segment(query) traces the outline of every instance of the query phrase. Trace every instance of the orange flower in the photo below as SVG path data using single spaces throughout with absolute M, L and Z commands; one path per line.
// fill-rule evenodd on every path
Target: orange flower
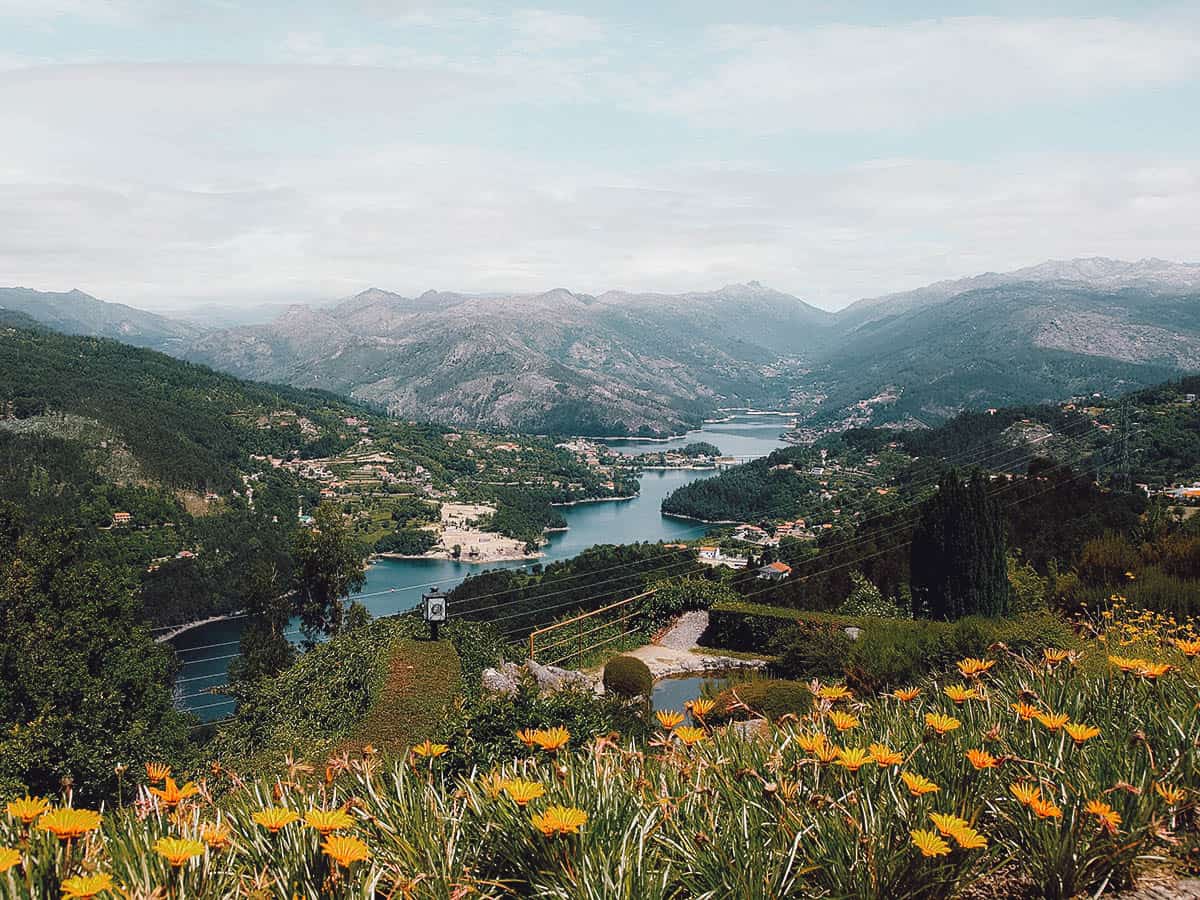
M 1065 713 L 1051 713 L 1047 712 L 1043 713 L 1039 712 L 1036 716 L 1037 720 L 1051 733 L 1057 733 L 1069 720 L 1069 715 Z
M 962 849 L 979 849 L 987 846 L 987 839 L 973 828 L 968 827 L 964 827 L 954 832 L 952 836 Z
M 535 743 L 535 736 L 537 733 L 535 730 L 526 728 L 516 732 L 516 736 L 527 749 L 532 749 Z
M 112 891 L 114 887 L 113 879 L 111 875 L 104 873 L 98 873 L 90 875 L 73 876 L 61 882 L 62 900 L 89 900 L 106 891 Z
M 951 836 L 957 831 L 970 825 L 966 820 L 951 814 L 935 813 L 931 813 L 930 818 L 941 834 L 945 836 Z
M 815 732 L 813 733 L 803 733 L 796 736 L 797 744 L 807 753 L 814 753 L 827 742 L 827 738 L 822 732 Z
M 833 702 L 848 699 L 853 697 L 853 692 L 844 685 L 830 685 L 820 687 L 817 691 L 817 696 L 821 699 Z
M 325 839 L 321 846 L 322 851 L 339 865 L 344 868 L 349 868 L 352 863 L 369 859 L 371 854 L 365 843 L 356 837 L 341 835 L 331 835 Z
M 292 810 L 279 807 L 271 807 L 252 813 L 252 820 L 272 833 L 277 833 L 286 826 L 298 820 L 300 816 Z
M 847 731 L 859 726 L 860 722 L 858 718 L 852 714 L 835 710 L 828 713 L 829 720 L 839 732 Z
M 1181 788 L 1161 783 L 1155 783 L 1154 787 L 1159 796 L 1170 805 L 1174 806 L 1183 802 L 1187 795 L 1186 791 Z
M 14 849 L 5 847 L 0 847 L 0 875 L 18 865 L 23 861 L 20 852 Z
M 956 665 L 963 676 L 968 678 L 977 677 L 986 672 L 995 664 L 995 660 L 983 660 L 969 657 L 960 661 Z
M 342 808 L 331 810 L 310 809 L 306 812 L 304 818 L 305 824 L 317 831 L 320 835 L 325 836 L 335 831 L 351 829 L 354 825 L 354 819 Z
M 1133 672 L 1144 666 L 1149 664 L 1148 661 L 1140 658 L 1129 658 L 1113 655 L 1108 655 L 1109 662 L 1123 672 Z
M 200 839 L 212 849 L 221 850 L 229 846 L 232 838 L 231 830 L 227 824 L 219 823 L 217 824 L 206 824 L 201 827 L 200 834 Z
M 1187 640 L 1175 639 L 1174 644 L 1184 655 L 1190 658 L 1200 655 L 1200 640 Z
M 1147 662 L 1136 669 L 1136 675 L 1150 681 L 1156 680 L 1164 675 L 1173 668 L 1170 664 L 1162 663 Z
M 1038 797 L 1028 804 L 1029 808 L 1041 819 L 1051 818 L 1062 819 L 1062 810 L 1051 801 Z
M 1115 835 L 1118 831 L 1122 821 L 1121 816 L 1108 803 L 1098 800 L 1091 800 L 1085 805 L 1086 812 L 1097 817 L 1101 828 L 1111 835 Z
M 919 797 L 929 793 L 936 792 L 940 789 L 938 785 L 921 775 L 905 771 L 901 773 L 901 778 L 913 796 Z
M 939 735 L 943 735 L 951 731 L 958 729 L 961 725 L 960 720 L 950 716 L 938 713 L 926 713 L 924 719 L 927 726 L 931 728 Z
M 148 762 L 145 766 L 147 777 L 152 783 L 163 782 L 171 773 L 171 767 L 163 763 L 153 762 Z
M 1071 652 L 1065 649 L 1053 648 L 1044 648 L 1043 653 L 1044 660 L 1047 664 L 1053 666 L 1069 658 Z
M 9 816 L 20 819 L 23 824 L 28 825 L 50 807 L 50 801 L 44 798 L 28 796 L 18 799 L 8 802 L 6 809 Z
M 923 829 L 915 829 L 910 832 L 913 845 L 919 850 L 924 857 L 938 857 L 948 855 L 951 849 L 945 840 L 935 832 Z
M 586 822 L 588 817 L 586 813 L 579 809 L 571 807 L 551 806 L 544 813 L 533 816 L 532 820 L 535 827 L 547 837 L 563 836 L 577 833 Z
M 205 852 L 204 845 L 198 841 L 190 839 L 163 837 L 157 840 L 154 846 L 156 853 L 165 858 L 173 868 L 181 867 L 191 859 L 201 855 Z
M 880 743 L 872 743 L 869 748 L 869 751 L 876 764 L 880 766 L 892 766 L 901 764 L 903 761 L 903 754 L 892 750 L 887 745 Z
M 872 757 L 865 751 L 859 748 L 854 748 L 850 749 L 839 749 L 836 764 L 847 769 L 852 772 L 856 772 L 865 765 L 872 763 Z
M 840 753 L 840 749 L 828 742 L 824 742 L 816 747 L 811 753 L 821 765 L 827 765 L 838 760 Z
M 947 685 L 943 690 L 944 694 L 957 705 L 961 705 L 966 701 L 970 699 L 976 699 L 980 696 L 974 688 L 968 688 L 964 685 Z
M 545 789 L 543 785 L 537 782 L 514 778 L 504 782 L 503 789 L 515 803 L 522 807 L 533 800 L 539 798 L 545 794 Z
M 149 787 L 149 792 L 158 798 L 168 808 L 175 808 L 181 801 L 199 793 L 199 788 L 192 782 L 185 783 L 182 787 L 178 786 L 172 777 L 166 776 L 164 788 Z
M 966 751 L 965 755 L 968 760 L 976 770 L 981 770 L 990 769 L 998 767 L 999 763 L 997 758 L 985 750 L 972 748 Z
M 1015 783 L 1010 786 L 1010 791 L 1017 800 L 1024 805 L 1028 806 L 1040 799 L 1040 787 L 1024 783 Z
M 52 810 L 41 816 L 37 823 L 37 829 L 49 831 L 61 840 L 77 839 L 99 828 L 101 821 L 101 813 L 89 810 L 66 807 Z
M 412 747 L 411 752 L 415 755 L 423 758 L 432 759 L 442 756 L 450 750 L 449 746 L 444 744 L 435 744 L 426 739 L 422 744 Z
M 898 688 L 892 691 L 892 696 L 896 699 L 905 703 L 910 702 L 918 697 L 921 692 L 920 688 L 911 687 L 913 688 Z
M 702 720 L 706 716 L 711 713 L 715 706 L 715 701 L 708 698 L 697 698 L 686 705 L 693 715 Z
M 1094 726 L 1077 723 L 1067 723 L 1064 727 L 1068 734 L 1077 745 L 1081 745 L 1088 740 L 1098 736 L 1100 733 L 1100 729 Z
M 706 735 L 703 729 L 698 727 L 682 726 L 675 729 L 673 733 L 684 745 L 690 747 L 706 739 Z
M 534 740 L 543 751 L 550 752 L 556 752 L 566 746 L 570 739 L 570 733 L 562 725 L 549 729 L 535 731 Z
M 683 722 L 685 717 L 683 713 L 673 710 L 658 710 L 655 714 L 660 726 L 667 730 L 671 730 Z
M 1030 704 L 1022 702 L 1011 703 L 1011 708 L 1015 711 L 1019 718 L 1024 721 L 1029 721 L 1038 715 L 1038 709 Z

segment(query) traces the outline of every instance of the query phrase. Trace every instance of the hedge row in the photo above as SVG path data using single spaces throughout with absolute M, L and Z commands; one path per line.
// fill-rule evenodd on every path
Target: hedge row
M 771 653 L 770 646 L 780 633 L 801 621 L 836 629 L 861 625 L 855 618 L 826 613 L 742 602 L 722 602 L 712 605 L 709 614 L 709 627 L 699 641 L 704 646 L 746 652 Z

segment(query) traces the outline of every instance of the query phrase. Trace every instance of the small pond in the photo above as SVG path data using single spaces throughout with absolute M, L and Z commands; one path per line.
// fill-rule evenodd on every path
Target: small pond
M 707 673 L 702 675 L 686 675 L 663 678 L 655 682 L 651 699 L 653 710 L 673 710 L 684 711 L 685 703 L 701 697 L 714 697 L 734 683 L 761 677 L 756 671 L 748 669 L 735 669 L 722 672 Z

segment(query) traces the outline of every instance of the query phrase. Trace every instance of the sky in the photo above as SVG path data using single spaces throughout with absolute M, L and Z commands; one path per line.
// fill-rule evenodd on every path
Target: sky
M 0 0 L 0 285 L 79 290 L 168 313 L 207 303 L 238 306 L 338 298 L 372 286 L 412 295 L 428 289 L 497 292 L 712 289 L 755 279 L 825 308 L 946 279 L 1076 256 L 1200 260 L 1200 13 L 1197 3 L 1009 2 L 624 2 L 519 6 L 426 4 L 415 0 L 344 0 L 336 4 L 159 0 Z

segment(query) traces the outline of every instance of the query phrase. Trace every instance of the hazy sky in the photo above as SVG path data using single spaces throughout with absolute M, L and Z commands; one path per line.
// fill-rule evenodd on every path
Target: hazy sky
M 149 308 L 177 309 L 195 302 L 246 303 L 341 296 L 372 285 L 394 290 L 703 289 L 754 278 L 825 307 L 951 277 L 1079 255 L 1200 259 L 1200 13 L 1196 4 L 1032 3 L 624 2 L 508 8 L 380 0 L 240 4 L 175 0 L 0 0 L 0 285 L 83 291 Z

